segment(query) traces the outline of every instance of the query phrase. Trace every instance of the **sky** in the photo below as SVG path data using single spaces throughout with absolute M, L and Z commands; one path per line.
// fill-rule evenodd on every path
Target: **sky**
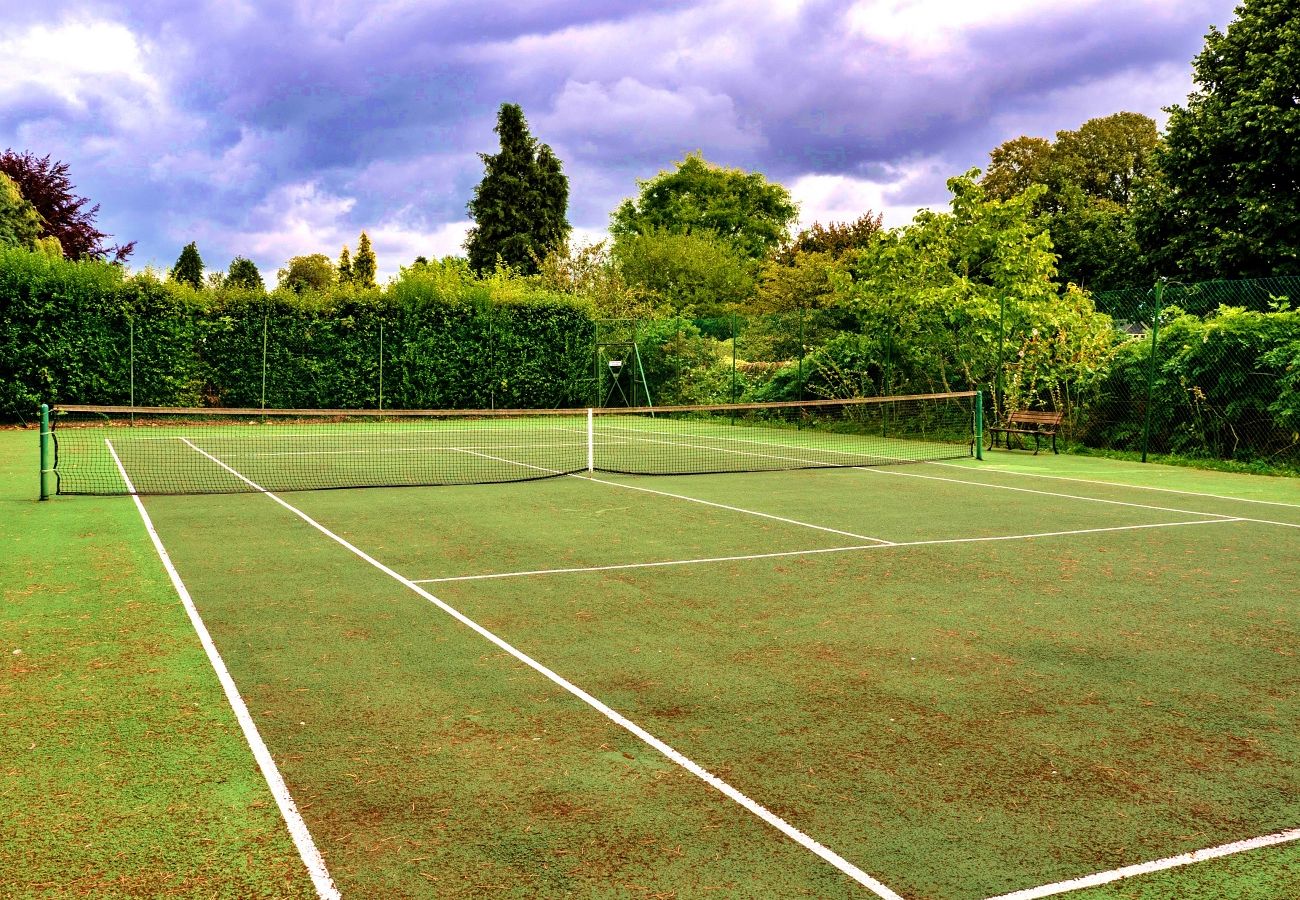
M 97 224 L 117 242 L 138 241 L 130 267 L 169 269 L 186 243 L 194 240 L 210 270 L 241 254 L 255 260 L 268 282 L 290 256 L 321 251 L 334 258 L 365 229 L 376 247 L 381 280 L 416 258 L 459 254 L 469 221 L 465 206 L 484 171 L 479 154 L 497 150 L 493 126 L 501 102 L 520 103 L 535 137 L 554 148 L 570 180 L 569 218 L 578 242 L 602 239 L 617 203 L 692 150 L 714 163 L 756 171 L 786 186 L 800 205 L 800 224 L 852 220 L 868 211 L 882 212 L 889 227 L 907 223 L 918 208 L 946 206 L 946 178 L 986 164 L 991 148 L 1022 133 L 1047 137 L 1097 116 L 1135 110 L 1164 123 L 1163 107 L 1183 102 L 1193 87 L 1190 64 L 1211 25 L 1227 26 L 1235 0 L 641 0 L 514 0 L 492 4 L 437 0 L 47 0 L 0 0 L 0 145 L 66 161 L 79 193 L 102 205 Z

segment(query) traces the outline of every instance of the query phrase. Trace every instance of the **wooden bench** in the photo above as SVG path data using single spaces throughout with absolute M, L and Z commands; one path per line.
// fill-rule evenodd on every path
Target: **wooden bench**
M 990 427 L 990 449 L 997 446 L 998 434 L 1004 434 L 1007 448 L 1011 450 L 1011 434 L 1033 435 L 1035 444 L 1034 450 L 1035 455 L 1039 452 L 1041 439 L 1050 436 L 1053 453 L 1058 454 L 1056 436 L 1063 419 L 1063 412 L 1021 410 L 1011 413 L 1003 424 Z

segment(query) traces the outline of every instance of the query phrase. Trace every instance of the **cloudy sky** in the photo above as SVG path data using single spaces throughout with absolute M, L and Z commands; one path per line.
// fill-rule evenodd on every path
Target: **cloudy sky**
M 504 100 L 522 104 L 534 134 L 555 148 L 571 181 L 570 219 L 580 239 L 602 236 L 611 210 L 644 179 L 696 149 L 712 162 L 759 170 L 786 185 L 801 204 L 801 222 L 853 219 L 868 209 L 885 212 L 887 225 L 904 224 L 919 207 L 945 204 L 945 178 L 986 161 L 991 147 L 1020 133 L 1048 136 L 1094 117 L 1128 109 L 1157 117 L 1191 90 L 1190 63 L 1210 25 L 1226 26 L 1234 0 L 598 0 L 515 0 L 493 4 L 420 0 L 51 0 L 41 3 L 0 0 L 0 145 L 66 160 L 79 191 L 102 205 L 98 224 L 117 239 L 139 241 L 131 266 L 170 267 L 184 244 L 195 239 L 207 265 L 224 267 L 236 253 L 252 257 L 269 277 L 292 254 L 337 251 L 365 228 L 376 245 L 382 277 L 414 258 L 461 252 L 468 199 L 483 170 L 477 153 L 495 151 L 495 111 Z

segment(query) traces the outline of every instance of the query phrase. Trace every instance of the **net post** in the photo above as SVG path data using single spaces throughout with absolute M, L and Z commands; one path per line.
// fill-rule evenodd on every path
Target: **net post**
M 49 500 L 51 496 L 50 485 L 52 478 L 52 465 L 53 461 L 52 446 L 52 437 L 50 429 L 49 406 L 43 403 L 40 407 L 40 479 L 39 500 L 44 501 Z
M 974 424 L 973 447 L 974 457 L 978 460 L 984 460 L 982 443 L 983 427 L 983 392 L 981 388 L 975 393 L 974 414 Z
M 587 473 L 594 473 L 594 410 L 590 407 L 586 409 L 587 417 Z

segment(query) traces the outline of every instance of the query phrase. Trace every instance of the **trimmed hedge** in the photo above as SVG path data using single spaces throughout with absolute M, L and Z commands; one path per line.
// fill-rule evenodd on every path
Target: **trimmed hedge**
M 380 333 L 383 337 L 383 404 L 393 408 L 579 407 L 589 401 L 594 323 L 587 305 L 541 289 L 522 279 L 477 279 L 455 264 L 416 267 L 386 289 L 339 289 L 326 293 L 199 291 L 145 274 L 128 277 L 112 265 L 51 259 L 28 251 L 0 249 L 0 418 L 29 421 L 40 403 L 127 403 L 133 391 L 136 405 L 258 406 L 262 400 L 264 331 L 266 340 L 266 405 L 281 408 L 373 408 L 380 403 Z

